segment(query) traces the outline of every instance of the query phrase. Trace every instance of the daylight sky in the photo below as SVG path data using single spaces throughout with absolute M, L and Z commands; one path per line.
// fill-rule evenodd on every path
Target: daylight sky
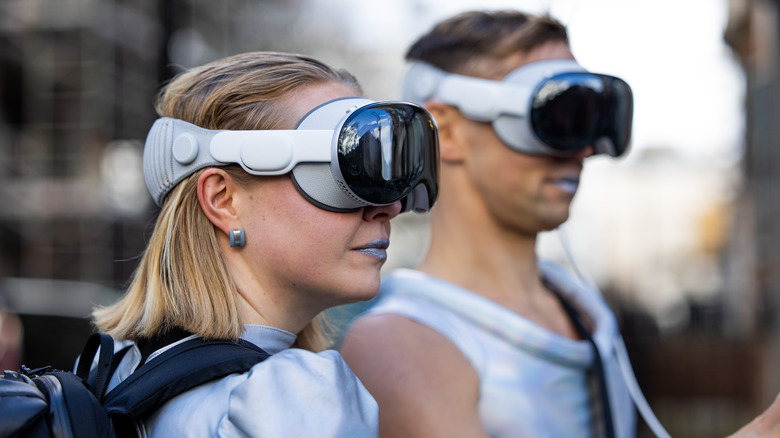
M 356 0 L 319 0 L 312 3 L 350 10 L 349 22 L 358 37 L 352 43 L 401 51 L 435 22 L 462 10 L 514 8 L 538 13 L 548 11 L 568 26 L 575 57 L 589 70 L 621 76 L 632 86 L 635 97 L 634 131 L 632 147 L 635 151 L 650 147 L 668 147 L 687 156 L 732 162 L 741 152 L 744 125 L 742 103 L 744 92 L 743 75 L 722 36 L 728 19 L 728 0 L 399 0 L 391 2 L 368 2 Z

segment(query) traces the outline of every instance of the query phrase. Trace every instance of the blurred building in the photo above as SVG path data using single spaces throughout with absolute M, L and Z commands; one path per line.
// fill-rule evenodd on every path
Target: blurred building
M 154 117 L 151 102 L 159 82 L 164 76 L 163 28 L 157 7 L 147 8 L 127 2 L 85 1 L 3 1 L 0 7 L 0 204 L 0 276 L 90 281 L 110 286 L 119 286 L 128 278 L 133 262 L 143 246 L 143 232 L 151 213 L 147 199 L 128 192 L 119 198 L 117 178 L 132 178 L 141 171 L 137 157 L 142 148 L 138 143 Z M 104 172 L 111 166 L 119 167 L 125 174 Z M 123 160 L 124 169 L 112 161 Z
M 14 310 L 20 313 L 24 329 L 23 359 L 40 358 L 43 354 L 74 357 L 90 328 L 86 319 L 92 305 L 107 302 L 83 293 L 87 286 L 98 285 L 113 291 L 127 281 L 144 244 L 144 231 L 153 213 L 141 187 L 127 189 L 123 180 L 139 181 L 141 145 L 138 141 L 155 116 L 150 105 L 160 80 L 166 76 L 162 11 L 155 2 L 83 1 L 6 1 L 0 2 L 0 280 L 0 291 Z M 22 299 L 33 295 L 50 310 L 42 312 L 34 301 Z M 64 335 L 60 343 L 43 342 L 55 333 Z M 52 366 L 69 367 L 70 363 L 56 359 Z M 86 283 L 79 287 L 61 287 L 76 281 Z M 75 335 L 71 342 L 64 341 L 70 332 Z
M 288 30 L 300 17 L 297 0 L 281 1 L 136 0 L 1 0 L 0 5 L 0 293 L 6 306 L 20 314 L 24 329 L 22 360 L 36 361 L 44 356 L 75 357 L 85 334 L 91 331 L 87 318 L 93 306 L 114 301 L 134 271 L 157 212 L 143 182 L 141 156 L 145 134 L 156 117 L 152 104 L 160 85 L 181 70 L 244 50 L 292 50 L 303 43 Z M 52 333 L 60 333 L 69 342 L 49 342 Z M 57 359 L 55 365 L 69 368 L 69 360 Z

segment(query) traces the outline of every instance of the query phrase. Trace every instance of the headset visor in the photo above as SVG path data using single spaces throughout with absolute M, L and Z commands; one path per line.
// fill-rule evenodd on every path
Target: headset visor
M 596 151 L 614 156 L 622 155 L 628 147 L 631 134 L 633 99 L 631 90 L 627 83 L 617 77 L 583 72 L 573 72 L 554 75 L 542 82 L 532 97 L 530 112 L 530 120 L 533 131 L 540 140 L 553 149 L 563 152 L 574 152 L 592 144 Z
M 389 204 L 405 198 L 413 191 L 417 192 L 412 202 L 422 204 L 407 206 L 403 209 L 428 210 L 437 197 L 438 165 L 437 132 L 433 121 L 425 110 L 417 106 L 403 103 L 373 103 L 359 108 L 350 114 L 343 124 L 338 137 L 337 152 L 338 167 L 344 182 L 353 194 L 369 203 L 379 205 Z M 421 185 L 426 193 L 419 193 Z

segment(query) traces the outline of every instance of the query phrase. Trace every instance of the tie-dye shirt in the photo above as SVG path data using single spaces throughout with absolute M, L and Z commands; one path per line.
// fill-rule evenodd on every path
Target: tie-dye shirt
M 599 397 L 593 395 L 596 383 L 591 372 L 594 359 L 594 351 L 588 341 L 570 339 L 554 333 L 511 311 L 481 296 L 452 284 L 414 270 L 398 269 L 384 279 L 378 302 L 366 314 L 399 314 L 430 327 L 439 332 L 456 345 L 476 370 L 480 380 L 479 412 L 484 427 L 491 437 L 564 437 L 571 438 L 604 436 Z M 635 412 L 628 391 L 619 371 L 613 345 L 620 335 L 614 316 L 598 293 L 578 284 L 561 268 L 549 263 L 539 263 L 544 278 L 579 314 L 589 327 L 595 327 L 592 336 L 601 353 L 606 374 L 615 433 L 620 438 L 635 436 Z

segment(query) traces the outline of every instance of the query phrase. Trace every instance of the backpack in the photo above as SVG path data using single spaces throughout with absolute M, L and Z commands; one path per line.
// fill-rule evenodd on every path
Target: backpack
M 269 356 L 265 351 L 247 341 L 208 341 L 198 338 L 190 339 L 175 345 L 141 366 L 106 395 L 106 390 L 111 376 L 128 347 L 114 354 L 114 340 L 106 334 L 95 333 L 86 341 L 75 373 L 52 369 L 48 367 L 31 370 L 24 366 L 18 371 L 6 371 L 0 378 L 0 438 L 8 437 L 107 438 L 137 436 L 137 421 L 171 398 L 202 383 L 234 373 L 244 372 Z M 90 370 L 99 348 L 97 366 Z

